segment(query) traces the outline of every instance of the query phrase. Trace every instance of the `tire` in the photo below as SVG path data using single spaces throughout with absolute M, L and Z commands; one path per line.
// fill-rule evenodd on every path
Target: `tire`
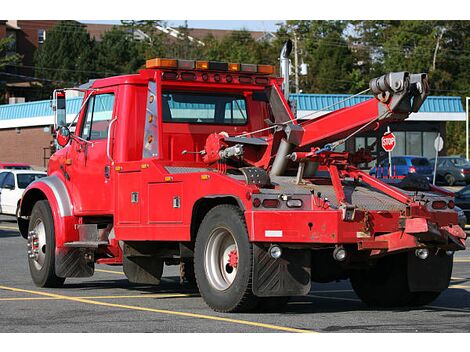
M 411 302 L 411 306 L 416 307 L 428 305 L 438 298 L 440 296 L 441 292 L 416 292 L 415 291 L 413 300 Z
M 249 240 L 244 216 L 240 209 L 233 205 L 220 205 L 211 209 L 204 218 L 199 228 L 195 243 L 194 264 L 196 281 L 201 295 L 209 307 L 216 311 L 223 312 L 238 312 L 249 311 L 256 307 L 259 299 L 252 293 L 253 248 Z
M 446 174 L 444 177 L 446 182 L 448 186 L 452 186 L 454 185 L 456 181 L 455 177 L 451 174 Z
M 286 310 L 288 302 L 290 301 L 290 296 L 281 296 L 277 297 L 262 297 L 258 298 L 259 302 L 258 303 L 257 310 L 261 312 L 282 312 Z
M 356 270 L 351 273 L 350 280 L 353 288 L 355 292 L 364 303 L 372 307 L 388 308 L 410 306 L 415 296 L 409 289 L 408 285 L 407 270 L 407 253 L 402 253 L 384 257 L 378 260 L 375 266 L 366 270 Z
M 36 286 L 43 287 L 61 287 L 66 279 L 58 277 L 55 273 L 55 233 L 52 212 L 48 201 L 42 200 L 35 203 L 30 218 L 28 230 L 28 256 L 29 268 L 32 279 Z

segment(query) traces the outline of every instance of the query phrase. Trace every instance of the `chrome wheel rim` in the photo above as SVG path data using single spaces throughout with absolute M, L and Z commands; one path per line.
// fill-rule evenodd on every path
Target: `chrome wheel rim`
M 44 224 L 41 219 L 37 219 L 32 230 L 28 233 L 28 255 L 37 270 L 41 270 L 44 265 L 45 261 L 46 253 L 47 249 L 46 242 L 46 232 Z
M 218 228 L 213 231 L 209 237 L 205 250 L 204 262 L 206 275 L 210 285 L 220 291 L 228 289 L 234 281 L 238 270 L 238 248 L 235 239 L 229 230 L 225 228 Z

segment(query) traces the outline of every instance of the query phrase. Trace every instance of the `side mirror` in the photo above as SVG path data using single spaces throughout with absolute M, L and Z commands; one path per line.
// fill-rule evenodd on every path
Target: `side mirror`
M 66 97 L 65 90 L 55 90 L 53 95 L 54 99 L 53 105 L 55 130 L 56 129 L 57 130 L 62 126 L 66 126 Z
M 69 143 L 71 136 L 70 131 L 67 126 L 63 125 L 65 126 L 60 126 L 57 130 L 57 143 L 60 145 L 58 146 L 64 147 Z

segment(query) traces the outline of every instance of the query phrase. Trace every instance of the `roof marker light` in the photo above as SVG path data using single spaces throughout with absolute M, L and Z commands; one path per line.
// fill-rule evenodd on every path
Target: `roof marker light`
M 206 61 L 196 61 L 196 69 L 203 70 L 208 70 L 209 68 L 209 63 Z
M 241 64 L 241 71 L 244 72 L 253 73 L 257 73 L 257 71 L 258 69 L 256 64 Z
M 178 60 L 178 68 L 185 69 L 194 69 L 195 67 L 195 61 L 193 60 Z
M 146 68 L 177 68 L 178 64 L 177 60 L 173 59 L 154 58 L 146 61 Z
M 266 74 L 270 75 L 275 73 L 275 67 L 270 65 L 258 65 L 258 73 L 261 74 Z
M 241 71 L 240 70 L 240 64 L 238 63 L 229 63 L 228 66 L 228 71 L 235 72 Z

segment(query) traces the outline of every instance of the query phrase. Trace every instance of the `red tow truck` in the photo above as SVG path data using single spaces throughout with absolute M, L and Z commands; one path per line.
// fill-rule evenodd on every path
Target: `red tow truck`
M 19 229 L 28 242 L 28 259 L 32 279 L 39 287 L 58 287 L 69 277 L 93 276 L 95 264 L 121 265 L 130 283 L 159 284 L 164 265 L 180 265 L 186 280 L 194 279 L 205 302 L 214 310 L 224 312 L 245 311 L 268 304 L 281 305 L 291 296 L 309 294 L 312 282 L 326 282 L 349 278 L 356 293 L 367 304 L 378 307 L 414 306 L 431 303 L 450 283 L 454 251 L 465 249 L 466 234 L 459 226 L 451 194 L 427 184 L 419 190 L 404 190 L 370 176 L 357 166 L 372 159 L 369 147 L 353 152 L 336 152 L 335 148 L 356 133 L 405 119 L 421 106 L 429 92 L 427 74 L 390 73 L 371 81 L 370 88 L 375 98 L 307 120 L 296 119 L 288 99 L 288 75 L 276 78 L 274 66 L 156 58 L 147 61 L 146 67 L 137 74 L 98 79 L 85 89 L 82 109 L 73 123 L 67 125 L 65 119 L 65 89 L 54 91 L 57 139 L 61 148 L 49 159 L 48 176 L 31 184 L 25 192 L 20 206 Z M 281 72 L 288 72 L 288 44 L 281 54 Z

